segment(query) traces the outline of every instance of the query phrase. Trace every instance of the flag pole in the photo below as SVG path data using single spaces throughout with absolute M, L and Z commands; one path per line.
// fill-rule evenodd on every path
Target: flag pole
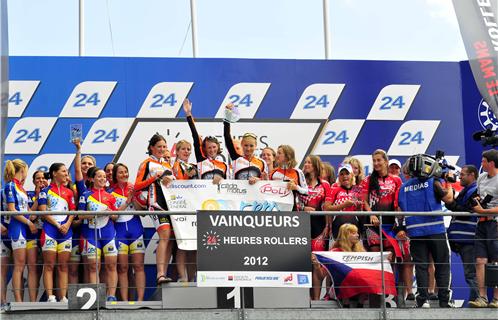
M 326 61 L 331 59 L 331 47 L 330 34 L 329 13 L 329 0 L 323 0 L 323 19 L 324 37 L 325 57 Z
M 192 44 L 193 56 L 195 59 L 198 55 L 198 51 L 197 32 L 197 27 L 196 6 L 196 1 L 194 0 L 190 0 L 191 21 L 192 39 Z
M 79 56 L 83 56 L 84 54 L 84 35 L 85 37 L 84 28 L 84 0 L 79 0 L 79 24 L 78 31 L 79 39 L 78 52 Z

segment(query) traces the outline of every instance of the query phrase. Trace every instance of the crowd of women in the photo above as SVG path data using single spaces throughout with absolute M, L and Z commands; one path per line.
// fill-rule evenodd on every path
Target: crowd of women
M 47 302 L 66 301 L 68 284 L 105 282 L 108 301 L 144 300 L 145 288 L 144 255 L 145 251 L 144 230 L 140 216 L 112 213 L 116 211 L 148 210 L 159 238 L 156 254 L 157 285 L 174 280 L 167 273 L 174 246 L 174 236 L 160 184 L 169 185 L 174 179 L 208 179 L 218 184 L 222 179 L 248 180 L 250 185 L 259 180 L 283 180 L 295 196 L 294 211 L 397 211 L 397 193 L 401 185 L 401 178 L 388 172 L 389 164 L 386 152 L 377 149 L 372 155 L 374 172 L 365 178 L 362 165 L 358 159 L 348 157 L 338 166 L 337 177 L 334 168 L 313 155 L 306 157 L 302 170 L 298 168 L 293 148 L 288 145 L 263 149 L 260 156 L 256 155 L 257 137 L 251 133 L 244 134 L 240 140 L 232 139 L 230 121 L 224 121 L 224 138 L 229 161 L 223 161 L 220 142 L 212 135 L 201 138 L 192 115 L 192 104 L 185 99 L 183 107 L 193 140 L 193 146 L 186 140 L 176 141 L 176 160 L 171 161 L 167 142 L 163 136 L 157 133 L 150 139 L 147 148 L 148 156 L 140 165 L 135 181 L 130 181 L 128 167 L 122 163 L 108 163 L 102 168 L 97 167 L 95 158 L 89 155 L 82 156 L 80 141 L 73 141 L 76 149 L 73 180 L 64 163 L 53 163 L 47 172 L 37 171 L 32 175 L 35 191 L 25 191 L 23 185 L 27 178 L 28 167 L 24 161 L 18 159 L 6 162 L 2 190 L 2 210 L 21 212 L 17 215 L 2 215 L 1 226 L 2 237 L 1 248 L 1 303 L 6 303 L 7 266 L 12 265 L 12 285 L 15 301 L 23 301 L 24 292 L 23 275 L 26 266 L 28 276 L 27 289 L 30 301 L 36 301 L 41 274 Z M 379 217 L 374 214 L 364 220 L 353 214 L 337 216 L 311 215 L 312 250 L 328 250 L 329 240 L 341 238 L 340 226 L 353 225 L 353 232 L 366 234 L 366 248 L 371 251 L 379 251 L 380 232 L 392 235 L 394 222 L 389 216 L 383 219 L 383 231 L 379 230 Z M 175 281 L 195 281 L 195 252 L 177 250 L 174 256 L 176 268 Z M 318 265 L 314 263 L 312 299 L 319 299 L 324 274 Z M 397 253 L 398 244 L 386 241 L 384 246 L 407 260 L 410 254 Z M 405 280 L 410 288 L 413 271 L 409 264 L 402 264 L 405 268 Z M 193 148 L 196 163 L 188 163 Z M 75 210 L 84 211 L 76 216 L 68 213 Z M 35 211 L 46 211 L 54 213 L 38 215 Z M 92 212 L 109 212 L 93 216 Z M 228 105 L 226 110 L 231 110 L 234 106 Z

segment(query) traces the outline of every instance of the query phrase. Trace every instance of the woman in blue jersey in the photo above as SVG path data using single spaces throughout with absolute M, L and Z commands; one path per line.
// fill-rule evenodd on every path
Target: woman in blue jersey
M 117 219 L 117 215 L 100 215 L 96 217 L 90 214 L 84 214 L 79 217 L 88 220 L 88 227 L 83 230 L 82 237 L 84 238 L 86 257 L 88 259 L 89 283 L 97 283 L 97 275 L 100 271 L 100 264 L 102 254 L 105 260 L 105 274 L 107 290 L 107 301 L 117 301 L 116 294 L 117 284 L 118 280 L 117 275 L 117 255 L 118 253 L 115 241 L 115 230 L 113 221 L 110 219 Z M 79 199 L 78 209 L 84 211 L 116 211 L 116 199 L 110 194 L 105 191 L 106 179 L 106 174 L 102 169 L 96 168 L 90 172 L 88 177 L 92 179 L 92 187 L 82 194 Z
M 69 283 L 79 283 L 79 272 L 80 260 L 83 265 L 83 282 L 88 284 L 88 260 L 86 257 L 83 246 L 82 234 L 88 227 L 85 220 L 78 217 L 74 217 L 72 224 L 73 234 L 72 250 L 69 267 Z M 77 199 L 85 192 L 90 184 L 90 180 L 88 176 L 88 172 L 90 168 L 94 168 L 96 165 L 96 160 L 93 156 L 87 155 L 81 156 L 81 141 L 76 140 L 72 142 L 76 148 L 76 152 L 74 160 L 76 192 L 78 194 Z
M 23 185 L 27 176 L 28 168 L 27 164 L 23 161 L 19 159 L 7 160 L 5 164 L 4 177 L 6 184 L 3 190 L 3 194 L 5 198 L 6 210 L 11 211 L 24 212 L 27 214 L 12 216 L 8 230 L 8 236 L 10 239 L 13 252 L 14 267 L 12 277 L 12 284 L 14 292 L 14 297 L 16 302 L 22 302 L 23 283 L 22 278 L 27 258 L 27 234 L 31 233 L 35 234 L 37 231 L 37 227 L 30 219 L 28 203 L 29 199 L 27 194 L 23 187 Z
M 118 249 L 118 282 L 120 290 L 120 296 L 123 301 L 128 301 L 128 295 L 129 283 L 128 279 L 129 261 L 131 255 L 131 260 L 137 293 L 137 301 L 143 301 L 145 289 L 145 279 L 144 262 L 145 246 L 143 237 L 144 231 L 139 215 L 119 215 L 114 225 L 116 230 L 116 238 Z M 116 199 L 116 206 L 120 210 L 128 211 L 129 210 L 134 210 L 133 202 L 134 194 L 134 185 L 128 181 L 129 177 L 128 167 L 122 163 L 118 163 L 113 166 L 112 177 L 112 183 L 113 187 L 108 190 Z
M 42 272 L 43 266 L 37 264 L 40 251 L 39 248 L 39 242 L 42 231 L 42 217 L 37 217 L 33 222 L 37 227 L 38 230 L 36 234 L 27 233 L 27 258 L 28 280 L 28 289 L 30 301 L 35 303 L 38 293 L 40 276 Z M 48 186 L 47 173 L 38 169 L 32 176 L 32 181 L 35 187 L 35 191 L 27 191 L 29 202 L 30 211 L 34 211 L 38 210 L 36 201 L 41 190 Z
M 44 266 L 43 276 L 44 286 L 48 297 L 47 302 L 57 302 L 56 298 L 54 294 L 54 267 L 57 260 L 57 273 L 59 300 L 63 302 L 67 302 L 68 271 L 68 263 L 72 249 L 72 231 L 71 226 L 74 216 L 61 214 L 44 216 L 43 233 L 42 231 L 41 242 L 43 254 Z M 68 179 L 68 171 L 64 164 L 60 163 L 53 163 L 49 169 L 49 173 L 51 180 L 51 184 L 47 187 L 41 190 L 38 197 L 38 207 L 40 211 L 73 211 L 76 209 L 73 191 L 65 186 Z

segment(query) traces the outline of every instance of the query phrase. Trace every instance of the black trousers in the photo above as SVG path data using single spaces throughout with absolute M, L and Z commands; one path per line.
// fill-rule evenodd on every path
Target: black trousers
M 430 262 L 429 255 L 432 255 L 435 267 L 435 277 L 438 289 L 438 296 L 440 303 L 448 302 L 451 298 L 450 281 L 451 277 L 450 264 L 450 250 L 446 233 L 439 234 L 420 237 L 412 237 L 410 241 L 410 249 L 413 261 L 415 265 L 415 270 L 417 285 L 417 302 L 422 303 L 428 299 L 428 286 L 429 282 L 428 271 L 428 267 Z

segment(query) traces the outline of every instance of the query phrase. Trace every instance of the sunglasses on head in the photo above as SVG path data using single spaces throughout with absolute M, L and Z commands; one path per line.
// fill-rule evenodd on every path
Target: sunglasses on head
M 242 137 L 242 139 L 249 137 L 254 139 L 257 140 L 257 136 L 253 133 L 245 133 Z

